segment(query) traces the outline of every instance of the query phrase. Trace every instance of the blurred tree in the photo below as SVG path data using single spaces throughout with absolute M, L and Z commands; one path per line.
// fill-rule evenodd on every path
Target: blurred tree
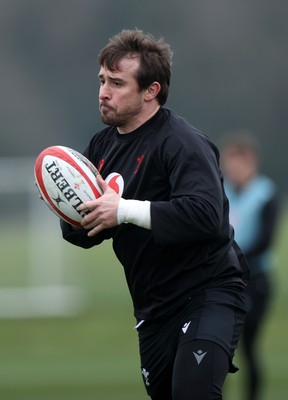
M 0 69 L 1 73 L 0 142 L 0 155 L 35 155 L 46 146 L 53 144 L 64 144 L 81 150 L 93 132 L 100 128 L 98 113 L 98 71 L 97 54 L 108 38 L 123 28 L 139 28 L 165 38 L 170 43 L 175 55 L 169 105 L 214 139 L 226 131 L 240 126 L 252 129 L 261 140 L 266 158 L 263 163 L 264 169 L 268 169 L 281 188 L 286 192 L 286 178 L 283 166 L 286 157 L 287 91 L 288 54 L 286 50 L 288 3 L 280 0 L 270 1 L 264 0 L 233 2 L 229 0 L 205 0 L 201 1 L 173 0 L 168 3 L 163 0 L 141 3 L 130 0 L 115 1 L 111 0 L 62 0 L 56 1 L 12 0 L 0 0 L 1 46 Z

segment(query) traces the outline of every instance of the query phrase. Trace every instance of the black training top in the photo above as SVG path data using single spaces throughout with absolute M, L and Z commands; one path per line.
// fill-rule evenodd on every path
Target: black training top
M 167 108 L 160 108 L 156 115 L 136 130 L 128 134 L 119 134 L 115 127 L 107 127 L 95 135 L 84 153 L 99 170 L 104 179 L 114 171 L 122 175 L 124 182 L 123 199 L 151 200 L 151 230 L 124 223 L 114 228 L 105 230 L 93 238 L 89 238 L 85 230 L 76 231 L 67 223 L 61 222 L 63 237 L 73 244 L 86 248 L 100 244 L 103 240 L 112 238 L 115 254 L 124 267 L 126 279 L 133 301 L 135 316 L 140 319 L 151 319 L 168 315 L 187 299 L 206 287 L 232 286 L 244 285 L 247 268 L 246 263 L 234 239 L 233 231 L 229 223 L 228 215 L 229 207 L 223 188 L 222 176 L 218 164 L 219 152 L 209 139 Z

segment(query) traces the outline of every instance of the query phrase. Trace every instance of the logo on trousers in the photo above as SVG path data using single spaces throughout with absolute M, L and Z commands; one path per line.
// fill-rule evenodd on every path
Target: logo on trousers
M 194 355 L 196 359 L 198 365 L 200 364 L 204 357 L 207 353 L 208 352 L 203 352 L 203 351 L 199 349 L 197 352 L 193 352 Z
M 142 372 L 141 370 L 144 380 L 146 386 L 150 386 L 149 377 L 149 372 L 144 368 L 142 368 Z

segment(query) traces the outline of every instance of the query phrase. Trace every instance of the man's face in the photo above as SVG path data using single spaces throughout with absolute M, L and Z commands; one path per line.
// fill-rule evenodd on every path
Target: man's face
M 138 84 L 135 78 L 136 72 L 139 66 L 139 59 L 125 57 L 119 62 L 117 70 L 113 71 L 108 70 L 105 66 L 101 66 L 99 74 L 100 85 L 99 94 L 99 106 L 102 122 L 106 124 L 120 128 L 119 131 L 128 132 L 134 130 L 138 126 L 138 121 L 141 117 L 141 112 L 144 105 L 144 91 L 140 91 Z

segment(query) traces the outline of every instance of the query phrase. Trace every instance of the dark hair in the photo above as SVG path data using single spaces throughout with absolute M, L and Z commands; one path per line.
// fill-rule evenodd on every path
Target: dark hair
M 164 105 L 168 96 L 171 72 L 172 58 L 173 54 L 169 46 L 162 38 L 157 40 L 150 34 L 145 34 L 140 30 L 137 29 L 133 30 L 123 30 L 118 34 L 112 37 L 104 48 L 100 52 L 98 58 L 100 65 L 106 67 L 112 71 L 118 70 L 118 65 L 121 59 L 125 57 L 139 57 L 139 67 L 137 71 L 136 79 L 140 90 L 148 88 L 153 82 L 157 81 L 161 86 L 157 99 L 160 105 Z

